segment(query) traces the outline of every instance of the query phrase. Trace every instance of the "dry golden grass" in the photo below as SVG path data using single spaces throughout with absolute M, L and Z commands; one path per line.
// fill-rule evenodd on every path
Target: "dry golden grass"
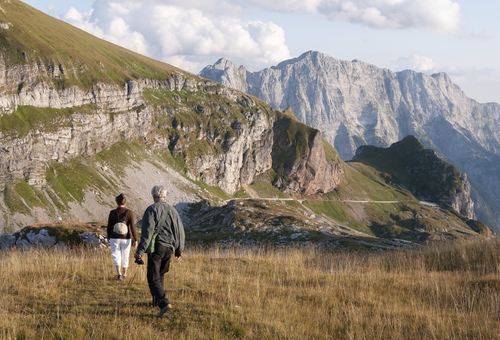
M 181 261 L 174 261 L 165 281 L 168 296 L 172 302 L 174 309 L 167 319 L 156 319 L 157 309 L 151 307 L 144 266 L 131 265 L 128 281 L 116 282 L 109 251 L 103 250 L 77 249 L 71 251 L 55 250 L 13 250 L 0 253 L 0 339 L 9 339 L 237 339 L 500 339 L 500 276 L 498 270 L 500 262 L 500 241 L 493 239 L 453 244 L 440 244 L 421 250 L 374 253 L 331 253 L 313 247 L 286 249 L 265 248 L 255 249 L 188 249 Z

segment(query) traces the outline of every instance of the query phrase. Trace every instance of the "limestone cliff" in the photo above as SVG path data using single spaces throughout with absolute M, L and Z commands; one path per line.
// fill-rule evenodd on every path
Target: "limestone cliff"
M 131 81 L 124 88 L 120 88 L 104 84 L 99 85 L 98 95 L 90 95 L 76 87 L 69 90 L 58 91 L 53 88 L 41 93 L 39 89 L 48 89 L 38 81 L 32 84 L 24 82 L 23 91 L 19 94 L 6 90 L 0 98 L 4 103 L 11 103 L 3 108 L 10 107 L 11 113 L 21 106 L 31 105 L 33 112 L 40 108 L 62 109 L 70 106 L 72 112 L 67 115 L 56 117 L 50 126 L 31 130 L 22 135 L 13 129 L 0 134 L 2 157 L 0 161 L 0 170 L 3 177 L 24 177 L 33 184 L 43 184 L 43 178 L 34 178 L 35 170 L 49 161 L 60 161 L 80 155 L 91 156 L 109 147 L 121 139 L 130 139 L 140 137 L 149 138 L 154 128 L 153 122 L 158 119 L 159 113 L 152 107 L 145 104 L 141 96 L 145 89 L 164 89 L 168 91 L 191 91 L 192 87 L 205 86 L 208 92 L 212 83 L 205 81 L 197 81 L 193 78 L 187 79 L 181 73 L 165 82 L 150 80 Z M 230 150 L 233 155 L 243 153 L 255 142 L 259 141 L 264 130 L 272 128 L 263 115 L 249 111 L 248 115 L 256 124 L 252 126 L 252 131 L 246 124 L 241 126 L 241 135 L 234 139 Z M 226 91 L 227 98 L 237 104 L 242 95 L 232 91 Z M 229 183 L 223 187 L 231 192 L 237 189 L 234 178 L 221 181 Z M 220 177 L 236 176 L 236 183 L 240 177 L 232 171 L 225 171 Z M 167 147 L 168 141 L 155 138 L 155 145 Z M 193 174 L 204 167 L 201 161 L 198 169 L 192 169 Z M 4 88 L 8 88 L 14 83 L 4 83 Z M 94 104 L 90 110 L 85 104 Z M 258 170 L 261 166 L 260 158 L 256 160 L 259 164 Z M 31 68 L 24 68 L 29 75 Z M 227 159 L 229 163 L 233 163 L 233 159 Z M 114 112 L 120 113 L 115 115 L 110 115 Z M 222 168 L 230 168 L 222 164 Z M 200 160 L 194 160 L 195 165 Z M 223 164 L 226 159 L 221 159 Z M 242 139 L 246 143 L 240 143 Z M 178 112 L 183 110 L 178 108 Z
M 179 71 L 163 79 L 142 79 L 130 80 L 122 86 L 110 84 L 94 84 L 89 92 L 77 86 L 59 90 L 53 83 L 53 77 L 65 77 L 63 72 L 47 72 L 40 61 L 11 67 L 3 63 L 0 99 L 4 121 L 29 119 L 31 125 L 26 127 L 16 124 L 0 132 L 0 186 L 5 187 L 7 183 L 23 180 L 31 185 L 46 189 L 47 171 L 51 162 L 62 162 L 80 156 L 91 157 L 109 148 L 121 140 L 142 140 L 154 150 L 171 153 L 175 157 L 180 157 L 186 166 L 186 175 L 193 180 L 202 181 L 209 185 L 219 187 L 229 194 L 235 194 L 243 184 L 251 184 L 255 177 L 273 169 L 274 124 L 277 112 L 245 94 Z M 296 187 L 286 186 L 287 192 L 301 194 L 332 190 L 339 181 L 339 173 L 331 172 L 332 163 L 325 163 L 321 134 L 312 143 L 306 164 L 296 164 L 289 175 L 300 185 Z M 10 223 L 15 223 L 15 217 L 3 218 Z M 37 217 L 24 220 L 31 223 L 37 222 Z M 10 210 L 5 206 L 1 209 L 8 215 Z M 66 66 L 60 65 L 58 69 L 64 70 Z

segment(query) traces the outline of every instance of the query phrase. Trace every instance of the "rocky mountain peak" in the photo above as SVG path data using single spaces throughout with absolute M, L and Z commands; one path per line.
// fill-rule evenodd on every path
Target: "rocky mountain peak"
M 205 73 L 204 77 L 210 79 L 220 79 L 220 83 L 227 86 L 226 84 L 232 84 L 229 87 L 245 92 L 247 92 L 247 84 L 246 79 L 247 71 L 245 67 L 243 66 L 238 67 L 232 62 L 221 57 L 214 65 L 208 66 L 204 69 Z

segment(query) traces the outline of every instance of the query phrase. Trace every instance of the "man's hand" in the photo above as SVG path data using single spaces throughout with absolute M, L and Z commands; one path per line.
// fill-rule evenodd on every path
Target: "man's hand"
M 135 249 L 137 249 L 138 245 L 138 241 L 136 240 L 132 243 L 132 247 Z
M 135 262 L 135 263 L 139 265 L 143 265 L 144 263 L 143 259 L 142 261 L 142 256 L 137 254 L 134 254 Z

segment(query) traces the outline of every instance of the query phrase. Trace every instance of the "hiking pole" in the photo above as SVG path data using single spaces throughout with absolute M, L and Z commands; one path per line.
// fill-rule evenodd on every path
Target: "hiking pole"
M 138 272 L 135 272 L 131 280 L 128 282 L 127 287 L 127 292 L 129 291 L 132 285 L 134 280 L 135 280 L 137 273 Z

